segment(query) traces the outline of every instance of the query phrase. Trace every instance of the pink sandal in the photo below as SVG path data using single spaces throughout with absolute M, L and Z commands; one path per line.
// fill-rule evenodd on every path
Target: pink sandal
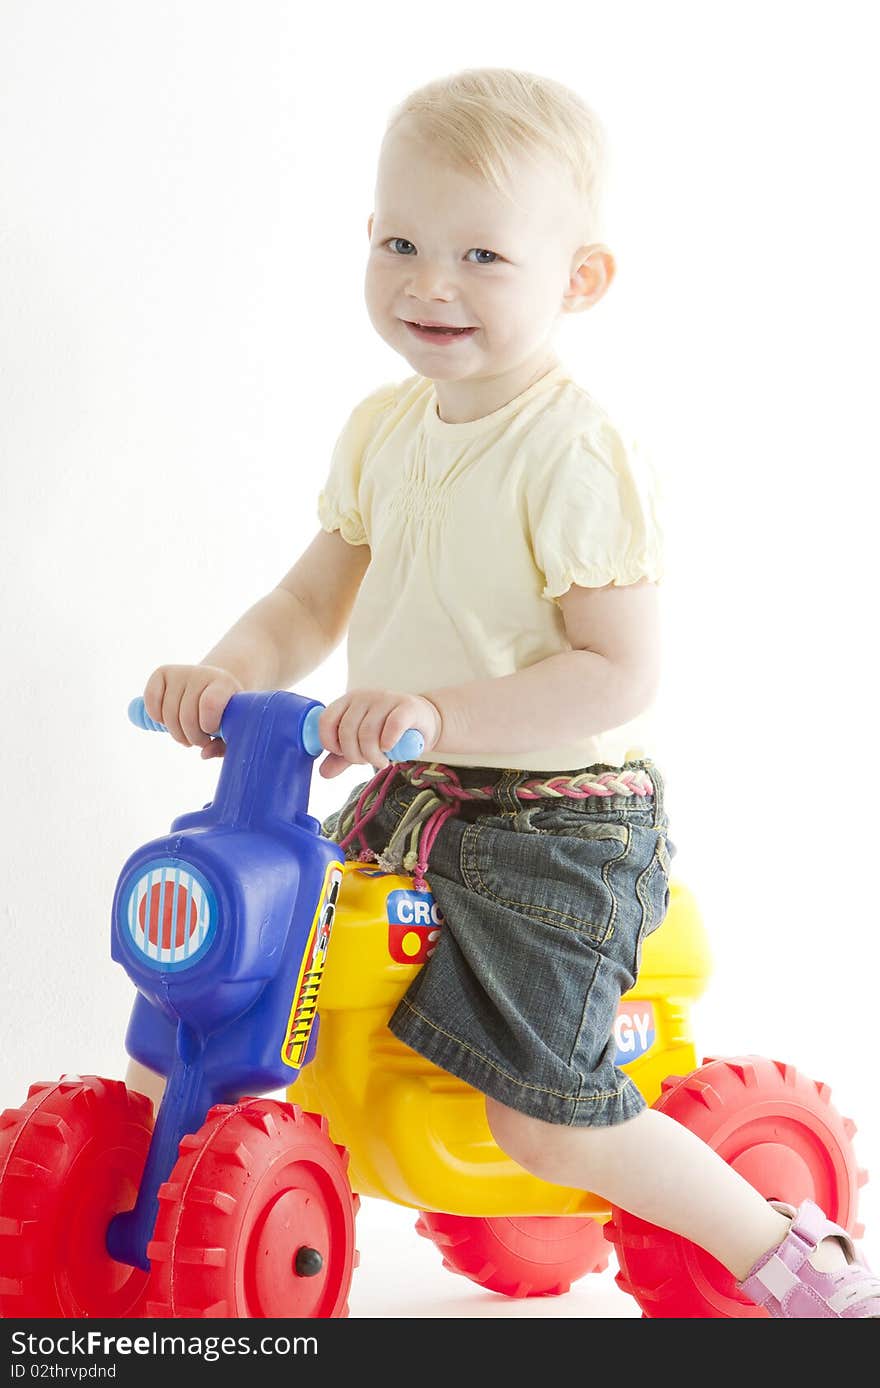
M 798 1209 L 782 1202 L 770 1201 L 773 1208 L 792 1219 L 791 1229 L 782 1242 L 761 1257 L 738 1287 L 752 1301 L 765 1307 L 772 1318 L 880 1318 L 880 1281 L 866 1265 L 857 1261 L 855 1248 L 851 1238 L 843 1228 L 831 1222 L 813 1202 L 805 1200 Z M 834 1235 L 842 1241 L 849 1265 L 826 1274 L 814 1267 L 808 1259 L 821 1240 Z

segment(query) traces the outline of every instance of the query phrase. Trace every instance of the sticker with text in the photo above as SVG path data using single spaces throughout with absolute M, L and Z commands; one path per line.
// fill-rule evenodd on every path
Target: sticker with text
M 614 1025 L 614 1036 L 617 1048 L 615 1064 L 621 1066 L 631 1062 L 648 1051 L 656 1039 L 654 1012 L 652 1002 L 632 1001 L 620 1004 Z
M 436 947 L 444 920 L 443 914 L 430 892 L 405 889 L 391 891 L 387 897 L 388 945 L 391 958 L 400 963 L 421 964 L 427 961 Z

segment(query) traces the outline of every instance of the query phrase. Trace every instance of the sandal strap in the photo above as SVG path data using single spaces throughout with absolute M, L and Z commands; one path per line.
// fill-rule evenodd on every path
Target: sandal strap
M 764 1306 L 771 1297 L 781 1302 L 801 1282 L 797 1272 L 789 1265 L 782 1253 L 781 1247 L 766 1254 L 760 1265 L 739 1284 L 745 1295 L 756 1304 Z M 806 1259 L 807 1250 L 803 1257 L 799 1258 L 797 1265 L 798 1269 Z M 798 1250 L 792 1249 L 792 1254 Z
M 856 1251 L 851 1236 L 844 1228 L 830 1220 L 814 1202 L 806 1199 L 797 1210 L 780 1202 L 770 1202 L 781 1212 L 792 1216 L 792 1231 L 802 1240 L 810 1244 L 811 1253 L 823 1239 L 830 1236 L 835 1236 L 843 1242 L 848 1260 L 852 1261 L 856 1259 Z
M 779 1245 L 769 1250 L 755 1265 L 741 1285 L 745 1294 L 757 1304 L 764 1305 L 771 1296 L 780 1301 L 799 1283 L 798 1272 L 821 1239 L 821 1229 L 827 1221 L 821 1210 L 808 1200 L 797 1210 L 792 1206 L 773 1201 L 770 1206 L 791 1219 L 789 1231 Z
M 849 1260 L 848 1269 L 835 1276 L 828 1274 L 832 1282 L 838 1282 L 838 1291 L 821 1299 L 830 1314 L 842 1315 L 845 1310 L 880 1296 L 880 1280 L 858 1264 L 852 1239 L 845 1229 L 829 1220 L 814 1202 L 805 1200 L 798 1209 L 780 1202 L 770 1202 L 773 1208 L 791 1219 L 789 1232 L 780 1243 L 763 1256 L 739 1285 L 746 1296 L 758 1305 L 766 1305 L 771 1298 L 782 1304 L 796 1288 L 804 1286 L 801 1269 L 822 1239 L 833 1235 L 841 1240 Z M 809 1295 L 816 1300 L 818 1294 L 812 1288 Z

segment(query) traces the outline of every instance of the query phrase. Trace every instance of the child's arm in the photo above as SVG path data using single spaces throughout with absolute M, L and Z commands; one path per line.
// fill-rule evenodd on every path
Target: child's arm
M 444 752 L 464 755 L 502 746 L 511 752 L 523 752 L 600 733 L 629 721 L 650 705 L 659 686 L 661 658 L 658 584 L 643 579 L 633 585 L 596 588 L 571 587 L 559 600 L 571 650 L 557 654 L 513 674 L 427 691 L 422 695 L 438 708 L 442 723 L 440 736 L 432 751 L 442 758 Z
M 343 637 L 361 581 L 370 561 L 369 545 L 351 545 L 337 532 L 320 532 L 276 587 L 247 611 L 199 663 L 229 669 L 246 689 L 288 688 L 320 665 Z
M 354 602 L 371 557 L 369 545 L 351 545 L 338 533 L 321 531 L 276 587 L 247 611 L 197 665 L 162 665 L 152 673 L 143 694 L 148 715 L 164 724 L 178 743 L 202 746 L 204 755 L 222 755 L 223 744 L 209 739 L 218 730 L 225 705 L 236 690 L 288 688 L 320 665 L 344 636 Z

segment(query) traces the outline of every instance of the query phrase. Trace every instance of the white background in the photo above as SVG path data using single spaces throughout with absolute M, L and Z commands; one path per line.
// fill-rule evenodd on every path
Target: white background
M 695 1018 L 702 1053 L 769 1053 L 832 1085 L 834 1104 L 857 1120 L 859 1162 L 880 1168 L 876 1091 L 877 967 L 876 551 L 877 93 L 871 4 L 754 3 L 468 4 L 323 7 L 276 3 L 46 3 L 6 0 L 0 11 L 0 379 L 2 647 L 0 778 L 2 825 L 0 1106 L 20 1102 L 29 1081 L 71 1070 L 119 1075 L 131 987 L 108 955 L 109 909 L 116 877 L 130 851 L 212 796 L 219 764 L 128 725 L 125 707 L 158 662 L 195 660 L 284 573 L 317 529 L 315 503 L 336 435 L 357 399 L 411 369 L 373 334 L 361 297 L 377 145 L 391 106 L 414 86 L 452 69 L 483 64 L 533 69 L 574 86 L 603 116 L 616 158 L 609 237 L 619 277 L 599 308 L 568 323 L 559 344 L 574 373 L 639 439 L 665 480 L 669 574 L 663 586 L 666 664 L 655 753 L 667 776 L 675 875 L 697 893 L 712 943 L 716 970 Z M 433 1250 L 410 1233 L 411 1213 L 372 1203 L 362 1223 L 363 1267 L 352 1313 L 383 1315 L 383 1286 L 395 1285 L 399 1315 L 629 1315 L 637 1309 L 606 1280 L 560 1301 L 513 1308 L 442 1272 Z M 345 689 L 344 647 L 299 687 L 327 703 Z M 316 777 L 312 811 L 326 815 L 363 774 L 360 768 L 329 784 Z M 862 1202 L 867 1251 L 879 1250 L 880 1203 L 868 1184 Z M 399 1250 L 406 1278 L 374 1271 Z

